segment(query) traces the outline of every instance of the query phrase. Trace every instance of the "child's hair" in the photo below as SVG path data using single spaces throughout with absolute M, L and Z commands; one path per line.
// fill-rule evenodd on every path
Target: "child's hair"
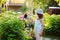
M 27 14 L 26 15 L 25 13 L 24 18 L 27 18 Z
M 43 14 L 39 14 L 37 13 L 39 19 L 43 18 Z

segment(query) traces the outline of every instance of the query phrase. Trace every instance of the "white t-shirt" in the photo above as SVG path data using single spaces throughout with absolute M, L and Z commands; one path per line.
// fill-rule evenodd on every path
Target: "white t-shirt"
M 35 32 L 39 33 L 42 29 L 42 25 L 39 19 L 36 19 L 34 27 Z
M 31 18 L 30 17 L 30 15 L 27 15 L 27 19 Z

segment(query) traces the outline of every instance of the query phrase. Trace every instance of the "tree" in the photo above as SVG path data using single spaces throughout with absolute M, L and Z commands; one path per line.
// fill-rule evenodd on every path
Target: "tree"
M 34 9 L 35 9 L 39 6 L 41 8 L 45 11 L 45 7 L 46 8 L 48 3 L 49 3 L 50 0 L 34 0 Z
M 2 5 L 7 1 L 5 0 L 0 0 L 0 12 L 1 14 Z
M 48 8 L 49 6 L 58 7 L 58 3 L 54 0 L 51 0 L 48 4 Z
M 49 6 L 58 7 L 60 6 L 60 0 L 34 0 L 34 7 L 32 8 L 36 9 L 39 5 L 40 9 L 41 7 L 45 12 L 46 10 Z
M 55 0 L 58 4 L 59 7 L 60 5 L 60 0 Z
M 0 0 L 0 6 L 2 6 L 2 4 L 3 4 L 7 1 L 5 0 Z

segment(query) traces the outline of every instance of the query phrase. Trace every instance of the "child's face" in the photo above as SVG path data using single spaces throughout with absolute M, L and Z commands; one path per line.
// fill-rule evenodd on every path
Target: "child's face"
M 37 12 L 37 16 L 39 19 L 43 18 L 43 14 L 38 14 Z

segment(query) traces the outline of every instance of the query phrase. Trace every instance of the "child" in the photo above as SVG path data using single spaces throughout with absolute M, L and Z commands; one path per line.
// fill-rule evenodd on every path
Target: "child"
M 18 17 L 22 20 L 24 20 L 24 15 L 23 14 Z
M 43 19 L 43 13 L 42 9 L 38 8 L 37 10 L 36 8 L 37 17 L 38 17 L 35 22 L 34 28 L 36 40 L 42 40 L 41 36 L 42 38 L 43 26 L 44 28 Z

